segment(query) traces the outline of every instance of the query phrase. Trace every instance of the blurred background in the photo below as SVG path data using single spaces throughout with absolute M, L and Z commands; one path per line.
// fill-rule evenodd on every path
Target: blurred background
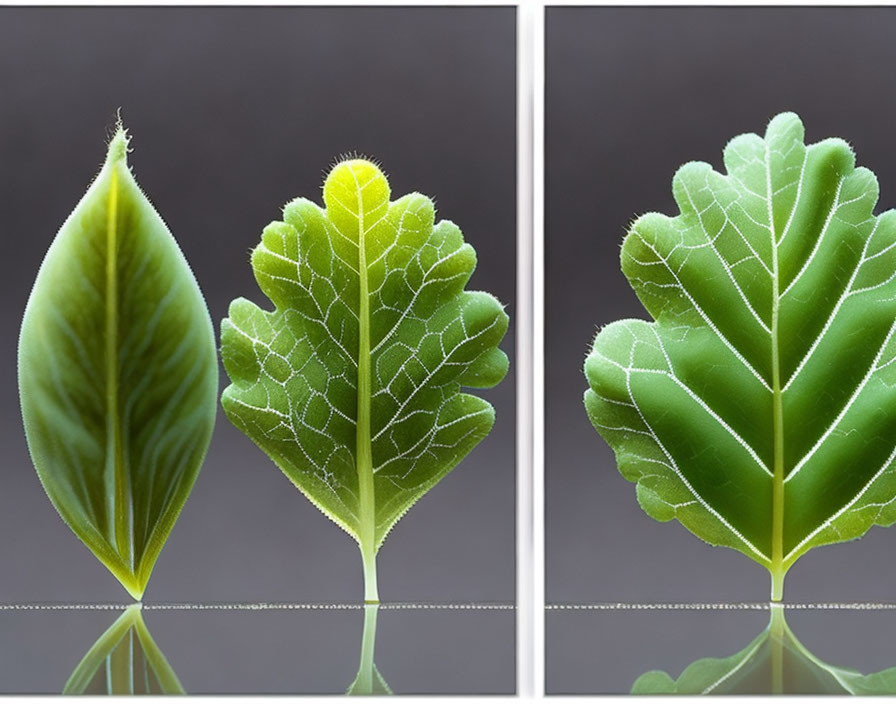
M 896 206 L 896 162 L 894 155 L 896 8 L 616 7 L 582 8 L 549 7 L 546 12 L 546 471 L 546 566 L 548 602 L 641 601 L 761 601 L 769 598 L 769 576 L 765 569 L 733 550 L 707 546 L 676 522 L 661 524 L 645 515 L 636 502 L 635 487 L 620 477 L 611 451 L 590 425 L 581 401 L 587 385 L 581 368 L 598 328 L 623 317 L 648 317 L 619 269 L 619 250 L 628 225 L 647 210 L 676 215 L 670 187 L 675 170 L 686 161 L 703 160 L 720 170 L 722 149 L 730 138 L 744 132 L 763 133 L 768 120 L 781 111 L 794 110 L 803 118 L 808 143 L 832 136 L 844 137 L 856 149 L 857 163 L 875 171 L 882 187 L 878 212 Z M 893 600 L 896 593 L 895 531 L 876 527 L 857 543 L 818 548 L 803 556 L 788 573 L 784 598 L 793 601 Z
M 438 217 L 455 220 L 478 253 L 480 263 L 469 287 L 493 292 L 515 315 L 515 8 L 2 7 L 0 11 L 0 210 L 5 247 L 0 268 L 0 435 L 5 452 L 0 503 L 0 602 L 96 602 L 129 600 L 121 586 L 63 524 L 43 492 L 28 455 L 19 411 L 15 367 L 16 339 L 27 296 L 46 248 L 101 166 L 118 107 L 132 136 L 130 161 L 138 181 L 177 238 L 205 294 L 216 331 L 231 299 L 241 295 L 266 306 L 249 267 L 249 252 L 284 203 L 300 195 L 319 200 L 323 176 L 341 153 L 356 152 L 377 158 L 390 176 L 394 196 L 417 190 L 436 198 Z M 208 456 L 194 489 L 156 565 L 146 593 L 148 602 L 252 601 L 357 602 L 363 597 L 360 554 L 354 541 L 313 507 L 249 439 L 220 415 Z M 481 393 L 498 409 L 495 430 L 471 455 L 413 508 L 395 528 L 379 555 L 379 587 L 383 601 L 513 601 L 515 580 L 514 339 L 512 326 L 501 347 L 511 356 L 511 372 L 498 388 Z M 349 652 L 354 660 L 361 620 L 352 622 Z

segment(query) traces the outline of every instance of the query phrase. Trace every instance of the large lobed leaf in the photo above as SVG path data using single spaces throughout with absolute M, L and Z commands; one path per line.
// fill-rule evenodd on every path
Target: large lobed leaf
M 462 386 L 484 388 L 497 384 L 507 372 L 507 358 L 497 347 L 509 323 L 500 303 L 488 293 L 463 291 L 476 265 L 475 254 L 452 221 L 435 222 L 433 201 L 415 192 L 390 202 L 389 182 L 373 163 L 356 159 L 337 164 L 326 180 L 323 193 L 325 209 L 301 197 L 285 206 L 282 221 L 269 224 L 251 258 L 258 285 L 276 307 L 269 312 L 242 298 L 233 302 L 221 330 L 222 358 L 232 383 L 223 393 L 222 404 L 230 420 L 258 444 L 317 507 L 359 541 L 363 552 L 375 552 L 398 519 L 491 431 L 495 412 L 488 402 L 460 391 Z
M 127 136 L 119 126 L 100 173 L 57 234 L 39 270 L 24 316 L 19 343 L 19 390 L 29 450 L 43 486 L 62 518 L 136 599 L 141 597 L 156 559 L 192 487 L 209 444 L 215 418 L 218 373 L 213 328 L 202 294 L 175 240 L 136 183 L 127 164 Z
M 651 212 L 635 221 L 622 247 L 622 270 L 655 322 L 623 319 L 600 331 L 584 367 L 589 384 L 584 401 L 592 423 L 614 449 L 622 476 L 637 483 L 638 502 L 650 516 L 663 521 L 675 518 L 701 539 L 738 550 L 772 570 L 774 598 L 780 598 L 783 576 L 796 559 L 814 546 L 858 538 L 874 524 L 888 525 L 896 521 L 896 377 L 894 329 L 896 307 L 896 212 L 872 215 L 879 194 L 876 179 L 869 170 L 855 167 L 852 149 L 839 138 L 805 146 L 803 124 L 789 112 L 771 120 L 764 139 L 754 134 L 737 136 L 725 147 L 723 176 L 704 163 L 686 163 L 674 177 L 673 192 L 681 213 L 673 218 Z

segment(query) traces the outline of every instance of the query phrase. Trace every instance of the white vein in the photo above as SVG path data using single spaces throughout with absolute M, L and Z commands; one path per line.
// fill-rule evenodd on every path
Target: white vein
M 876 372 L 882 368 L 879 364 L 880 360 L 890 341 L 896 328 L 896 320 L 889 329 L 889 330 L 862 380 L 853 392 L 848 400 L 836 417 L 818 439 L 811 449 L 800 459 L 785 479 L 785 484 L 795 477 L 809 461 L 834 431 L 846 415 Z
M 804 538 L 789 552 L 785 558 L 785 563 L 789 561 L 795 555 L 817 535 L 822 531 L 833 525 L 835 521 L 848 511 L 858 502 L 877 480 L 878 478 L 890 468 L 896 458 L 896 447 L 894 447 L 888 458 L 856 495 L 833 515 L 824 521 Z
M 470 330 L 464 315 L 472 300 L 465 292 L 441 298 L 435 293 L 470 274 L 464 266 L 452 264 L 465 250 L 450 238 L 457 231 L 448 223 L 420 231 L 411 217 L 432 206 L 424 197 L 385 207 L 383 215 L 365 226 L 364 239 L 378 253 L 369 260 L 368 271 L 381 271 L 382 280 L 371 279 L 370 316 L 393 315 L 394 319 L 372 349 L 374 421 L 374 456 L 380 460 L 374 471 L 390 468 L 380 479 L 391 483 L 404 503 L 431 479 L 431 472 L 404 482 L 416 469 L 443 465 L 481 434 L 486 407 L 442 418 L 443 411 L 459 390 L 456 379 L 478 362 L 477 344 L 501 323 L 499 317 Z M 321 226 L 310 230 L 306 215 L 296 210 L 299 222 L 268 235 L 258 249 L 272 264 L 260 263 L 256 269 L 262 283 L 269 282 L 297 295 L 305 305 L 286 305 L 273 314 L 254 309 L 248 325 L 231 324 L 256 355 L 257 378 L 230 400 L 245 410 L 244 422 L 276 446 L 289 437 L 295 469 L 318 479 L 341 507 L 342 519 L 325 512 L 346 530 L 357 518 L 353 460 L 355 406 L 341 408 L 335 385 L 356 392 L 357 300 L 353 300 L 348 282 L 357 275 L 357 263 L 339 255 L 338 244 L 347 242 L 357 252 L 356 235 L 324 215 Z M 394 433 L 406 420 L 427 418 L 409 444 L 405 429 L 400 443 Z M 355 207 L 330 192 L 330 204 L 359 220 Z M 402 285 L 408 300 L 392 305 L 382 298 Z M 381 364 L 396 353 L 404 355 L 401 363 L 386 374 Z M 304 258 L 304 247 L 326 247 L 326 257 Z M 444 306 L 454 306 L 457 318 L 435 323 Z M 277 378 L 267 371 L 273 362 L 282 370 Z M 274 261 L 285 267 L 287 273 L 277 273 Z M 268 400 L 264 403 L 249 400 L 253 394 Z M 312 502 L 321 504 L 298 483 Z M 374 181 L 370 179 L 359 188 L 361 192 Z M 319 412 L 322 404 L 327 413 L 324 419 Z
M 769 558 L 759 550 L 739 531 L 697 492 L 686 477 L 681 471 L 674 458 L 669 452 L 645 417 L 632 392 L 631 385 L 631 374 L 626 371 L 626 386 L 629 397 L 633 402 L 636 410 L 645 428 L 653 435 L 653 439 L 657 446 L 666 457 L 672 469 L 681 482 L 707 512 L 714 517 L 724 526 L 752 552 L 762 560 L 767 562 Z
M 641 234 L 636 232 L 644 245 L 657 257 L 658 262 L 662 264 L 674 279 L 677 287 L 687 298 L 699 315 L 710 329 L 732 353 L 735 357 L 767 390 L 771 392 L 771 387 L 763 377 L 746 359 L 743 355 L 727 338 L 709 317 L 683 284 L 676 273 L 665 258 L 661 256 L 654 246 L 645 239 Z

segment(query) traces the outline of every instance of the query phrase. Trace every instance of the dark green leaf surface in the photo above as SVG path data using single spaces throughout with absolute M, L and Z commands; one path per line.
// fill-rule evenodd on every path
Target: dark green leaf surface
M 782 114 L 770 122 L 764 139 L 752 133 L 734 138 L 724 150 L 725 175 L 705 163 L 686 163 L 674 177 L 673 192 L 681 213 L 674 218 L 650 212 L 634 222 L 622 248 L 622 270 L 655 322 L 623 319 L 600 330 L 584 368 L 589 384 L 584 401 L 592 423 L 614 449 L 622 476 L 636 483 L 642 509 L 660 521 L 676 519 L 704 541 L 737 549 L 772 571 L 774 598 L 780 598 L 785 572 L 803 553 L 816 546 L 858 538 L 874 524 L 891 525 L 896 519 L 896 363 L 896 340 L 896 212 L 873 215 L 879 192 L 873 173 L 856 166 L 848 143 L 832 138 L 805 147 L 803 125 L 795 114 Z
M 141 598 L 154 564 L 196 478 L 211 437 L 216 411 L 217 365 L 212 324 L 200 290 L 176 242 L 135 181 L 126 162 L 127 139 L 121 127 L 110 144 L 107 159 L 95 181 L 57 234 L 42 264 L 26 307 L 19 344 L 19 387 L 25 428 L 32 459 L 48 496 L 64 520 L 135 598 Z
M 457 226 L 447 220 L 435 223 L 433 201 L 415 192 L 391 202 L 388 181 L 374 163 L 352 159 L 336 166 L 325 181 L 324 208 L 302 198 L 285 205 L 282 221 L 269 224 L 251 258 L 258 285 L 276 307 L 271 313 L 242 298 L 234 301 L 222 326 L 222 358 L 232 382 L 221 398 L 229 419 L 259 445 L 314 504 L 358 541 L 364 558 L 368 600 L 375 601 L 374 555 L 398 519 L 491 431 L 495 412 L 488 402 L 460 391 L 462 386 L 485 388 L 497 384 L 507 372 L 507 357 L 497 348 L 509 322 L 498 300 L 485 293 L 463 291 L 477 261 Z

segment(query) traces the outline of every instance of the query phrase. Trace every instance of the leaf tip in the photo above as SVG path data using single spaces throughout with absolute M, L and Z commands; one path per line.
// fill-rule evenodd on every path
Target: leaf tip
M 344 155 L 331 169 L 326 177 L 323 187 L 324 203 L 329 212 L 334 205 L 336 211 L 345 210 L 356 213 L 363 211 L 371 212 L 379 208 L 387 207 L 391 196 L 391 191 L 388 178 L 378 163 L 366 157 L 355 155 Z
M 353 162 L 364 163 L 373 166 L 387 178 L 388 178 L 384 171 L 381 161 L 371 156 L 355 150 L 339 154 L 331 163 L 327 172 L 327 176 L 342 165 L 348 162 Z
M 325 190 L 328 182 L 342 178 L 351 178 L 355 180 L 374 179 L 389 180 L 378 160 L 362 155 L 346 154 L 341 156 L 330 169 L 325 180 L 324 186 Z
M 803 128 L 803 123 L 798 113 L 792 110 L 785 110 L 773 116 L 769 121 L 769 127 L 790 127 L 798 125 Z
M 127 129 L 123 125 L 120 107 L 116 114 L 116 124 L 114 133 L 108 144 L 107 157 L 106 159 L 107 163 L 113 163 L 125 159 L 127 154 L 130 140 Z

